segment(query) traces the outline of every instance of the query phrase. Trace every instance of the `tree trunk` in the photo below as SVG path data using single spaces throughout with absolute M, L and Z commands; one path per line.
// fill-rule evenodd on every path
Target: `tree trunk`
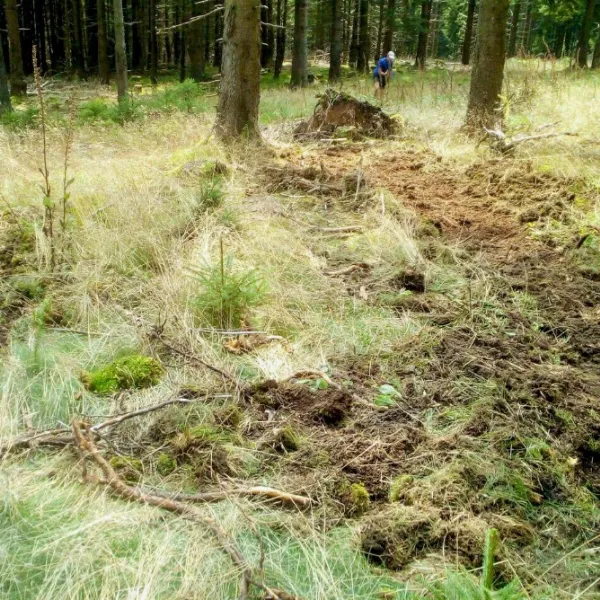
M 500 96 L 502 89 L 506 51 L 506 29 L 509 5 L 509 0 L 481 0 L 475 56 L 467 115 L 467 127 L 474 131 L 479 131 L 484 127 L 494 127 L 501 120 L 500 107 Z
M 379 0 L 379 15 L 377 31 L 377 40 L 375 52 L 375 56 L 376 60 L 381 56 L 381 52 L 383 37 L 384 26 L 385 4 L 385 0 Z
M 149 43 L 150 59 L 150 78 L 152 85 L 156 85 L 158 82 L 158 44 L 156 26 L 156 16 L 157 11 L 156 0 L 149 0 L 149 35 L 150 39 Z
M 343 0 L 333 0 L 332 5 L 332 15 L 331 38 L 330 54 L 329 83 L 335 83 L 341 79 L 342 40 L 343 34 L 343 20 L 342 16 L 343 6 Z
M 141 47 L 140 63 L 142 75 L 147 71 L 149 64 L 149 0 L 142 0 L 140 29 Z M 183 32 L 180 33 L 183 37 Z M 183 16 L 183 12 L 180 14 Z
M 98 5 L 102 0 L 87 0 L 86 5 L 86 23 L 85 32 L 88 34 L 84 37 L 87 43 L 88 69 L 91 71 L 98 72 L 99 68 L 98 41 Z
M 558 26 L 553 50 L 554 56 L 558 59 L 562 58 L 563 54 L 566 34 L 566 24 L 562 24 Z
M 38 64 L 43 74 L 47 71 L 46 43 L 45 28 L 45 17 L 46 7 L 44 2 L 39 1 L 34 4 L 35 26 L 35 45 L 37 49 L 37 56 Z
M 202 81 L 204 77 L 205 65 L 204 55 L 205 33 L 205 24 L 203 19 L 199 19 L 187 25 L 186 38 L 189 61 L 189 77 L 198 82 Z M 192 0 L 192 8 L 191 13 L 188 13 L 192 18 L 200 16 L 204 13 L 204 5 L 198 5 L 195 0 Z
M 19 0 L 18 4 L 20 9 L 20 31 L 21 53 L 23 64 L 23 70 L 25 75 L 33 73 L 33 48 L 35 44 L 35 32 L 34 23 L 35 17 L 34 0 Z
M 49 43 L 50 65 L 53 72 L 57 72 L 62 69 L 65 65 L 64 25 L 64 5 L 62 0 L 52 0 L 49 5 Z
M 307 37 L 308 15 L 308 0 L 295 0 L 295 16 L 293 50 L 291 80 L 290 87 L 305 87 L 307 83 L 308 68 L 307 53 Z
M 80 79 L 84 79 L 86 75 L 83 50 L 82 14 L 82 10 L 80 0 L 72 0 L 71 4 L 72 16 L 72 31 L 71 47 L 72 67 L 76 75 Z
M 473 38 L 473 29 L 476 5 L 477 0 L 469 0 L 465 33 L 462 51 L 462 65 L 469 65 Z
M 17 9 L 17 0 L 5 0 L 5 10 L 8 34 L 9 44 L 10 79 L 11 93 L 14 96 L 20 96 L 26 94 L 27 87 L 23 71 L 23 62 L 22 58 L 19 28 L 19 19 Z
M 596 41 L 594 51 L 592 62 L 592 69 L 599 69 L 600 67 L 600 35 L 599 35 Z
M 589 41 L 594 14 L 596 0 L 587 0 L 582 25 L 577 54 L 578 60 L 578 65 L 582 68 L 587 68 L 588 64 L 589 45 Z
M 213 58 L 213 66 L 217 67 L 220 72 L 221 68 L 222 59 L 223 27 L 223 13 L 217 13 L 215 16 L 215 28 Z
M 106 7 L 105 0 L 98 0 L 97 10 L 98 18 L 98 71 L 100 82 L 105 85 L 109 84 L 110 76 L 108 53 L 107 22 Z
M 354 68 L 356 68 L 359 54 L 359 24 L 360 4 L 361 4 L 360 0 L 355 0 L 354 5 L 351 40 L 350 44 L 349 59 L 349 64 Z
M 131 0 L 132 12 L 132 23 L 130 27 L 131 31 L 131 46 L 130 50 L 131 54 L 131 66 L 133 70 L 141 70 L 142 54 L 141 26 L 143 9 L 141 4 L 145 0 Z
M 511 58 L 516 55 L 516 46 L 519 23 L 521 8 L 521 0 L 516 0 L 513 9 L 511 24 L 509 43 L 508 53 L 508 57 Z
M 222 140 L 234 139 L 246 134 L 249 138 L 260 138 L 258 115 L 260 96 L 260 0 L 226 0 L 224 20 L 222 74 L 217 116 L 216 131 Z
M 415 66 L 423 71 L 426 66 L 427 48 L 431 14 L 431 0 L 422 0 L 421 9 L 421 17 L 417 48 Z
M 6 112 L 12 112 L 12 107 L 8 85 L 7 75 L 4 58 L 3 45 L 0 40 L 0 115 Z
M 534 0 L 528 0 L 527 10 L 525 24 L 525 30 L 523 42 L 523 48 L 526 54 L 529 55 L 531 48 L 531 34 L 532 30 L 533 18 Z
M 360 13 L 359 17 L 360 21 L 359 30 L 359 50 L 357 64 L 357 70 L 360 72 L 368 72 L 370 68 L 369 66 L 370 50 L 369 11 L 369 0 L 360 0 Z
M 385 25 L 385 32 L 383 40 L 383 46 L 382 50 L 384 55 L 393 50 L 394 37 L 396 17 L 395 13 L 396 11 L 396 0 L 388 0 Z
M 263 4 L 261 10 L 261 67 L 266 68 L 270 67 L 273 58 L 274 50 L 274 43 L 273 28 L 266 24 L 273 24 L 273 0 L 262 0 Z
M 279 80 L 283 65 L 285 53 L 288 15 L 288 0 L 277 0 L 277 23 L 279 27 L 276 34 L 276 55 L 274 71 L 274 78 Z
M 125 31 L 123 9 L 122 0 L 113 0 L 114 16 L 115 44 L 116 77 L 117 85 L 118 99 L 119 103 L 127 101 L 127 63 L 125 41 Z

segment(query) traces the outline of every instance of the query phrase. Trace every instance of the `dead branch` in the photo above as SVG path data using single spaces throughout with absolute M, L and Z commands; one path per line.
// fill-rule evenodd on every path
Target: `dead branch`
M 206 492 L 195 494 L 189 494 L 177 492 L 166 492 L 158 490 L 147 492 L 157 497 L 172 500 L 183 502 L 202 503 L 210 503 L 222 501 L 232 496 L 245 497 L 256 497 L 279 502 L 283 504 L 295 506 L 299 508 L 309 508 L 312 504 L 312 499 L 307 497 L 290 493 L 273 488 L 262 486 L 255 486 L 248 488 L 236 488 L 211 492 Z M 138 488 L 143 494 L 145 490 Z
M 369 269 L 369 265 L 365 263 L 354 263 L 347 267 L 337 270 L 329 271 L 325 271 L 325 274 L 329 276 L 340 276 L 350 274 L 356 271 Z
M 311 227 L 310 230 L 316 231 L 324 233 L 352 232 L 362 232 L 364 228 L 361 226 L 343 226 L 341 227 Z
M 70 443 L 74 440 L 68 429 L 61 428 L 59 429 L 53 429 L 22 436 L 9 440 L 0 447 L 0 459 L 12 451 L 26 449 L 40 445 L 63 446 Z
M 163 33 L 167 31 L 179 28 L 193 23 L 197 21 L 205 19 L 214 14 L 220 12 L 224 10 L 224 6 L 221 5 L 205 14 L 192 17 L 188 21 L 171 26 L 162 28 L 157 30 L 157 33 Z
M 84 423 L 73 420 L 73 435 L 80 450 L 87 453 L 103 472 L 106 483 L 116 495 L 124 499 L 150 505 L 188 518 L 204 525 L 214 536 L 222 551 L 228 555 L 232 562 L 241 571 L 240 599 L 247 600 L 249 588 L 252 585 L 269 595 L 275 600 L 283 600 L 277 591 L 254 579 L 254 572 L 231 538 L 215 519 L 206 516 L 193 506 L 177 501 L 142 492 L 140 489 L 129 486 L 121 480 L 114 469 L 99 451 L 93 440 L 92 432 L 89 424 Z
M 486 134 L 493 139 L 492 147 L 503 154 L 512 152 L 516 147 L 518 145 L 524 142 L 566 136 L 577 136 L 577 133 L 569 132 L 553 132 L 531 135 L 517 136 L 509 141 L 504 133 L 499 128 L 493 129 L 486 129 Z M 479 143 L 485 139 L 484 137 Z

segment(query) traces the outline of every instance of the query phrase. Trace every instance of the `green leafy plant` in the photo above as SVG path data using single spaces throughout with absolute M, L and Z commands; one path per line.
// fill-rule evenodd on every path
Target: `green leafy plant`
M 385 384 L 380 386 L 378 390 L 379 394 L 374 401 L 375 405 L 379 406 L 388 407 L 393 407 L 397 405 L 397 400 L 400 396 L 399 392 L 391 385 Z
M 238 328 L 242 325 L 242 321 L 251 307 L 259 305 L 264 297 L 264 285 L 259 275 L 253 270 L 238 271 L 234 269 L 232 256 L 224 257 L 223 246 L 221 241 L 220 264 L 190 270 L 201 288 L 192 302 L 199 316 L 216 327 L 225 329 Z

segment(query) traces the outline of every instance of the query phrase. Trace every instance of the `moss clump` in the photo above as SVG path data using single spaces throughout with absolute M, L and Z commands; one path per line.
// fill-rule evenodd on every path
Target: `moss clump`
M 109 461 L 112 467 L 118 472 L 119 476 L 127 482 L 132 483 L 138 482 L 142 475 L 143 467 L 141 460 L 134 457 L 126 456 L 113 456 Z
M 236 404 L 230 403 L 214 411 L 213 414 L 216 422 L 223 426 L 233 429 L 238 429 L 241 424 L 243 416 L 243 413 Z
M 414 482 L 414 477 L 411 475 L 401 475 L 393 480 L 390 490 L 389 497 L 390 502 L 398 502 L 403 497 L 406 492 Z
M 277 451 L 286 452 L 292 452 L 298 450 L 300 446 L 300 437 L 293 427 L 290 425 L 286 425 L 275 431 L 275 444 L 274 446 Z
M 367 511 L 370 505 L 370 497 L 368 491 L 364 485 L 359 483 L 355 483 L 350 486 L 351 513 L 356 516 L 361 515 Z
M 159 362 L 150 357 L 141 355 L 130 355 L 118 359 L 106 366 L 95 371 L 82 373 L 81 379 L 87 390 L 99 394 L 110 394 L 126 389 L 138 389 L 150 387 L 158 383 L 163 373 L 163 369 Z
M 156 469 L 161 476 L 166 476 L 173 472 L 177 467 L 177 463 L 174 457 L 166 453 L 162 453 L 158 456 Z
M 172 440 L 172 444 L 178 452 L 184 453 L 191 448 L 209 446 L 226 443 L 241 443 L 241 439 L 239 435 L 235 433 L 214 425 L 204 423 L 191 428 L 187 429 Z

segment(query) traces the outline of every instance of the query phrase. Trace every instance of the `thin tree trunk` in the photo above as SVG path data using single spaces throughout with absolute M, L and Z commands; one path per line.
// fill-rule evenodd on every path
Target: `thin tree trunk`
M 141 13 L 140 33 L 141 43 L 141 54 L 140 61 L 141 73 L 143 74 L 147 71 L 149 64 L 149 5 L 149 0 L 142 0 Z M 183 37 L 183 32 L 180 33 Z
M 360 0 L 355 0 L 354 5 L 352 25 L 352 30 L 349 55 L 349 62 L 352 67 L 356 68 L 358 60 L 359 50 L 359 24 L 360 4 L 361 4 Z
M 72 16 L 72 31 L 71 48 L 72 68 L 74 69 L 76 76 L 80 79 L 84 79 L 86 75 L 85 71 L 85 67 L 83 49 L 82 20 L 82 10 L 80 0 L 72 0 L 71 4 Z
M 274 50 L 274 43 L 273 28 L 268 25 L 273 23 L 273 0 L 262 0 L 263 2 L 261 10 L 261 67 L 266 69 L 270 66 L 273 58 Z
M 415 66 L 423 71 L 426 66 L 427 48 L 431 14 L 431 0 L 422 0 L 421 9 L 421 18 L 419 31 Z
M 204 37 L 205 31 L 205 25 L 204 20 L 200 19 L 193 22 L 187 26 L 186 37 L 189 60 L 189 75 L 194 81 L 199 82 L 203 80 L 205 67 L 204 54 L 204 47 L 205 41 Z M 201 16 L 204 12 L 204 4 L 198 5 L 195 0 L 192 0 L 192 8 L 190 13 L 187 13 L 192 17 Z
M 6 112 L 11 112 L 12 108 L 5 64 L 3 48 L 3 45 L 0 40 L 0 115 Z
M 226 0 L 224 21 L 222 71 L 221 84 L 217 114 L 216 131 L 222 140 L 234 139 L 246 134 L 249 138 L 260 138 L 258 115 L 260 96 L 260 0 Z
M 127 101 L 127 63 L 125 41 L 125 31 L 123 9 L 122 0 L 113 0 L 114 16 L 115 42 L 116 78 L 117 83 L 118 99 L 119 103 Z
M 360 14 L 359 49 L 357 65 L 357 70 L 360 72 L 368 72 L 369 70 L 370 47 L 369 14 L 369 0 L 360 0 Z
M 481 0 L 475 58 L 471 82 L 470 93 L 467 115 L 467 127 L 474 131 L 480 131 L 482 127 L 494 127 L 501 121 L 500 106 L 500 96 L 502 89 L 506 51 L 506 29 L 509 5 L 509 0 Z
M 375 57 L 377 61 L 381 55 L 382 44 L 383 38 L 384 26 L 385 4 L 385 0 L 379 0 L 379 15 L 377 31 L 377 39 L 375 53 Z
M 50 66 L 53 72 L 57 72 L 65 66 L 65 59 L 66 61 L 64 38 L 63 34 L 64 30 L 64 3 L 60 0 L 52 0 L 49 5 L 49 33 Z
M 213 66 L 217 67 L 221 71 L 222 55 L 223 34 L 224 24 L 224 20 L 223 13 L 222 12 L 215 14 L 215 27 L 213 57 Z
M 516 46 L 518 31 L 520 17 L 521 7 L 521 0 L 516 0 L 513 9 L 509 41 L 508 56 L 510 58 L 516 56 Z
M 563 54 L 566 34 L 566 24 L 562 24 L 558 26 L 553 50 L 554 56 L 558 59 L 562 58 Z
M 63 38 L 65 42 L 65 68 L 72 71 L 72 53 L 71 40 L 72 20 L 72 16 L 70 13 L 70 0 L 64 0 L 63 5 L 63 13 L 64 17 L 63 26 Z M 57 0 L 60 2 L 63 0 Z
M 279 26 L 276 35 L 276 55 L 274 71 L 274 78 L 279 79 L 282 69 L 285 55 L 285 51 L 287 34 L 288 8 L 288 0 L 277 0 L 277 23 Z
M 396 20 L 396 0 L 388 0 L 387 10 L 386 14 L 385 31 L 382 50 L 384 55 L 393 50 L 394 36 Z
M 86 5 L 86 21 L 87 21 L 85 29 L 87 35 L 85 36 L 87 44 L 88 68 L 90 71 L 99 72 L 98 37 L 98 5 L 102 0 L 87 0 Z
M 9 44 L 10 80 L 11 94 L 14 96 L 20 96 L 26 94 L 27 87 L 23 71 L 23 64 L 19 28 L 19 19 L 17 9 L 17 0 L 5 0 L 5 10 L 8 34 Z
M 578 65 L 582 68 L 587 68 L 588 64 L 589 45 L 589 41 L 594 14 L 595 4 L 596 6 L 596 0 L 587 0 L 586 4 L 586 8 L 583 19 L 577 54 L 578 60 Z
M 473 29 L 476 4 L 477 0 L 469 0 L 465 33 L 462 51 L 462 65 L 469 65 L 473 38 Z
M 100 82 L 106 86 L 110 80 L 110 72 L 108 54 L 107 21 L 106 7 L 105 0 L 98 0 L 97 8 L 98 20 L 98 71 Z
M 45 73 L 48 68 L 47 64 L 46 49 L 45 22 L 45 16 L 46 8 L 44 2 L 39 1 L 34 4 L 35 28 L 35 45 L 37 49 L 37 56 L 38 64 L 42 72 Z
M 20 26 L 21 52 L 23 64 L 23 70 L 26 75 L 33 73 L 33 50 L 35 43 L 35 28 L 34 24 L 35 20 L 34 0 L 19 0 L 20 16 Z M 39 54 L 36 56 L 39 58 Z
M 525 24 L 525 32 L 523 42 L 523 48 L 526 54 L 529 55 L 531 50 L 531 38 L 533 19 L 534 0 L 528 0 L 527 10 Z
M 342 17 L 343 5 L 343 0 L 333 0 L 332 5 L 332 15 L 331 38 L 330 56 L 329 83 L 335 83 L 341 79 L 342 40 L 343 34 L 343 21 Z
M 292 64 L 291 80 L 290 87 L 305 87 L 307 83 L 308 70 L 307 49 L 308 6 L 308 0 L 295 0 L 294 38 Z
M 592 62 L 592 66 L 591 64 L 592 69 L 599 69 L 600 67 L 600 35 L 599 35 L 596 41 L 594 51 Z
M 149 0 L 149 30 L 150 72 L 150 78 L 152 85 L 156 85 L 158 82 L 158 44 L 156 26 L 157 9 L 156 0 Z
M 131 0 L 132 13 L 131 36 L 131 46 L 130 50 L 131 54 L 131 67 L 135 70 L 141 70 L 142 54 L 141 25 L 143 9 L 141 5 L 144 0 Z

